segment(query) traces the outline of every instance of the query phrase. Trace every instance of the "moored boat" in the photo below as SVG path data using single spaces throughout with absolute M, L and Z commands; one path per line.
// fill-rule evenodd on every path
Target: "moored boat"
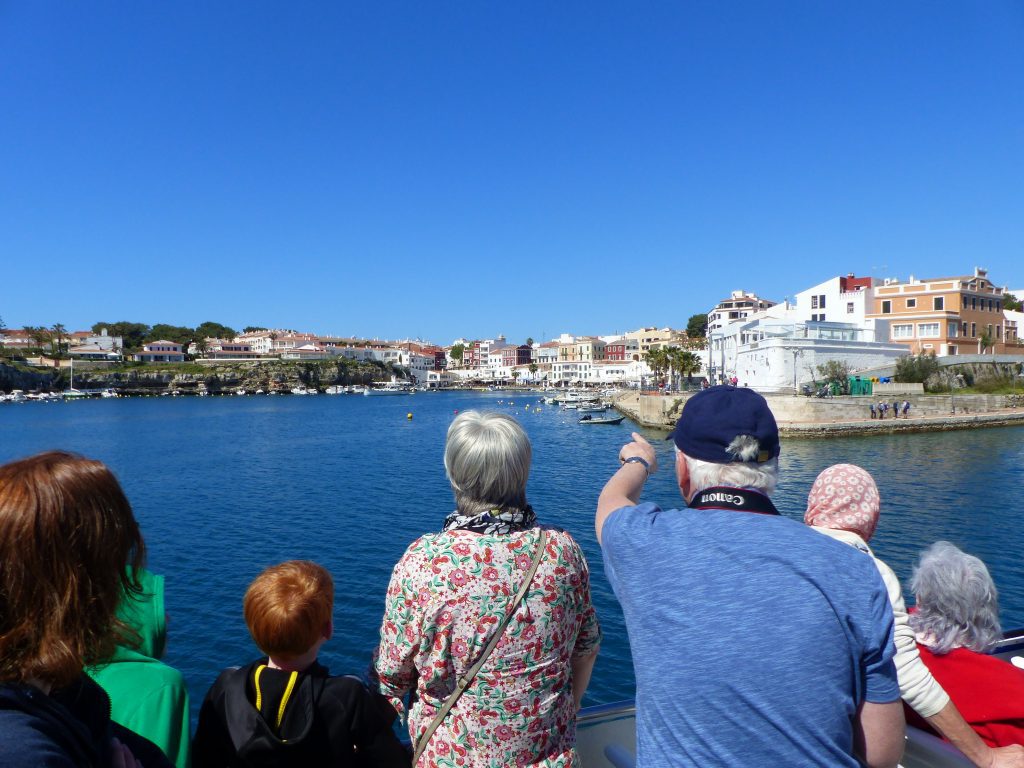
M 625 418 L 625 416 L 610 417 L 602 418 L 595 418 L 588 414 L 579 419 L 579 423 L 588 425 L 599 424 L 616 425 L 621 423 Z

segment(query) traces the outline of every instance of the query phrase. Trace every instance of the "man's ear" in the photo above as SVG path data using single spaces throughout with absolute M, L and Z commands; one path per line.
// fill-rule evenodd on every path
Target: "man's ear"
M 675 467 L 678 487 L 684 499 L 689 502 L 691 497 L 690 486 L 690 479 L 685 456 L 682 452 L 675 450 Z

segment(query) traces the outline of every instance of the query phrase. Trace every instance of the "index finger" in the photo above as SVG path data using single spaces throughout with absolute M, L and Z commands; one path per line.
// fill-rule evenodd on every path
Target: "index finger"
M 646 445 L 649 445 L 649 443 L 641 434 L 634 432 L 630 435 L 635 442 Z

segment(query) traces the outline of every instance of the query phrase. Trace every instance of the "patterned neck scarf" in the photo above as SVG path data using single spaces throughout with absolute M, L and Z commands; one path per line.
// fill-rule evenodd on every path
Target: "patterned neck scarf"
M 826 469 L 819 474 L 810 491 L 804 521 L 807 525 L 849 531 L 857 534 L 866 542 L 870 540 L 876 528 L 880 511 L 880 497 L 876 484 L 868 472 L 858 466 L 849 464 L 837 464 Z
M 536 523 L 536 516 L 531 506 L 527 505 L 522 509 L 514 508 L 488 510 L 474 516 L 462 515 L 457 510 L 446 517 L 443 525 L 442 532 L 453 530 L 465 530 L 480 534 L 506 534 L 518 532 L 534 527 Z

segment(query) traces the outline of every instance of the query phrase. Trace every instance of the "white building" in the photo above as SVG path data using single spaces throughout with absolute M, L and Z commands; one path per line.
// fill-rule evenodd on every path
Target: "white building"
M 720 330 L 730 323 L 747 319 L 756 313 L 767 309 L 776 305 L 776 302 L 760 298 L 754 294 L 739 290 L 731 292 L 730 297 L 722 300 L 708 314 L 708 320 L 707 335 Z
M 880 335 L 876 333 L 876 321 L 865 317 L 874 310 L 875 286 L 883 282 L 877 278 L 868 277 L 858 278 L 851 273 L 845 276 L 837 276 L 796 294 L 796 299 L 792 314 L 793 319 L 799 322 L 832 322 L 852 324 L 862 328 L 867 332 L 866 340 L 883 340 L 888 338 L 887 332 Z
M 874 333 L 853 323 L 795 321 L 786 308 L 773 314 L 773 308 L 752 316 L 745 322 L 735 322 L 716 332 L 709 340 L 711 381 L 718 382 L 736 376 L 739 385 L 769 392 L 798 392 L 800 385 L 820 378 L 817 367 L 833 360 L 845 362 L 853 375 L 859 370 L 891 364 L 906 353 L 906 348 L 899 344 L 874 341 Z

